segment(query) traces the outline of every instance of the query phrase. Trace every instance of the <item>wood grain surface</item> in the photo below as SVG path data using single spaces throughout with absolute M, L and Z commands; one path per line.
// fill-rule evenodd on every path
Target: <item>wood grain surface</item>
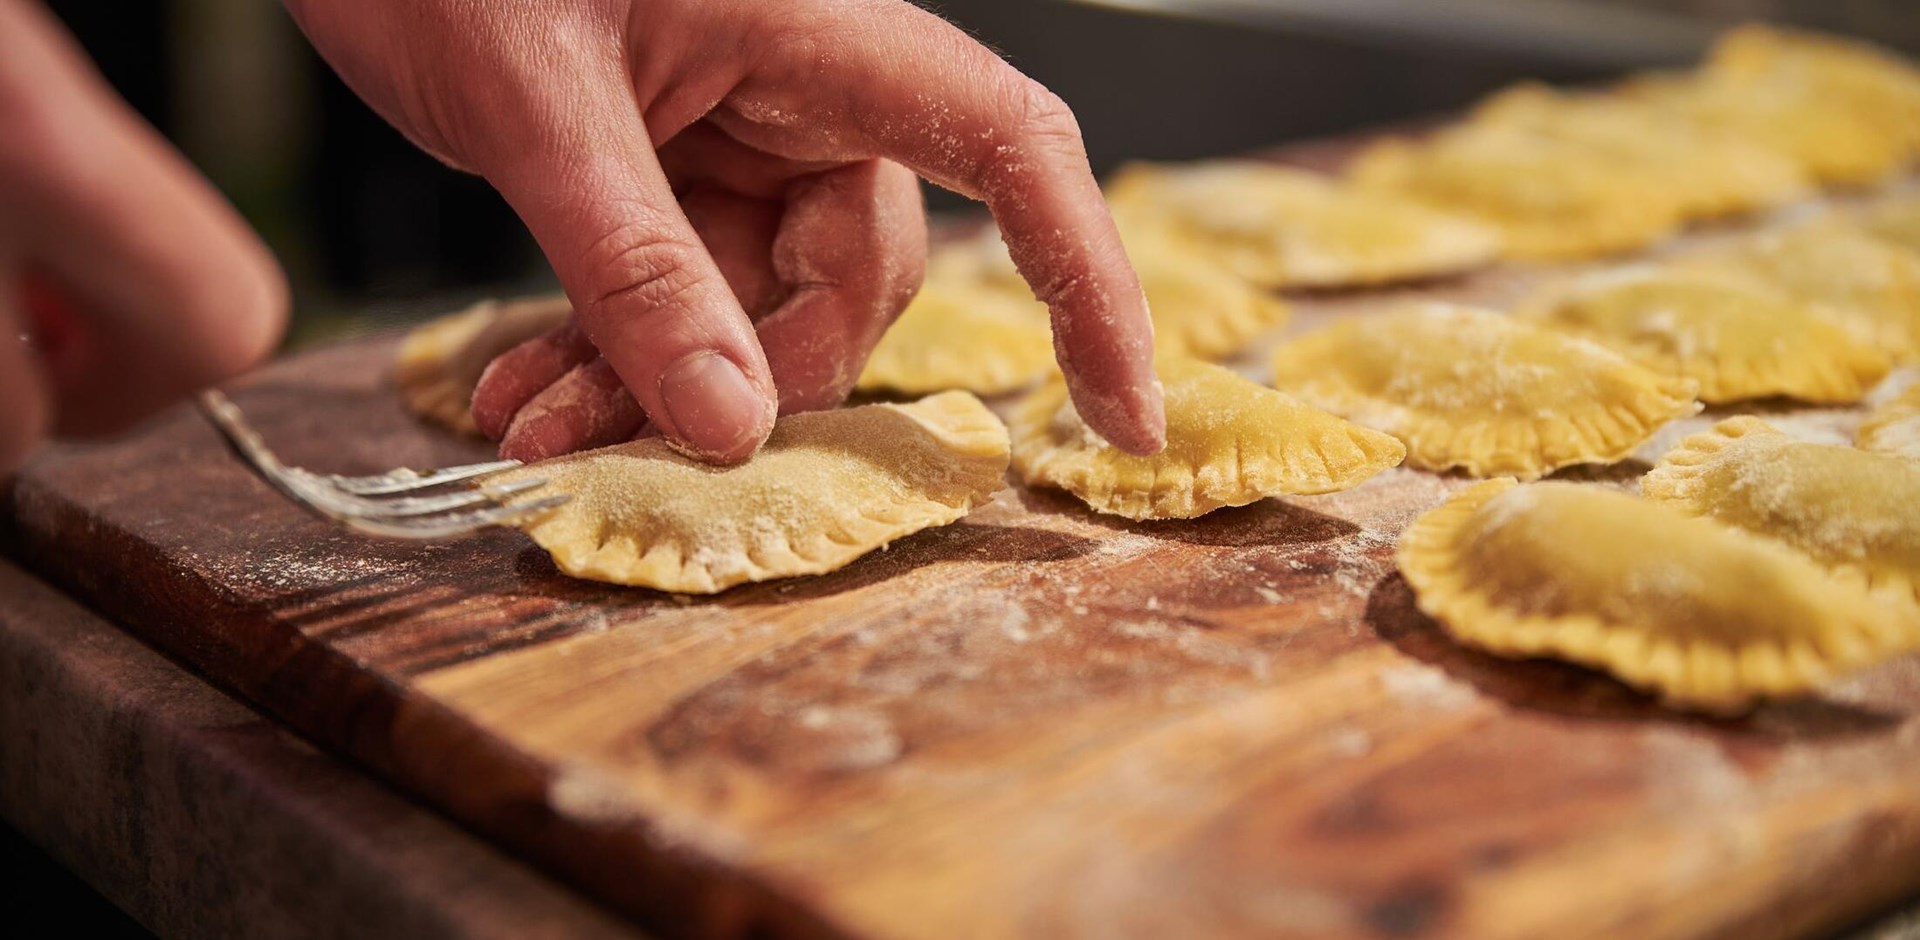
M 1836 685 L 1823 699 L 1768 707 L 1742 721 L 1708 721 L 1668 712 L 1595 673 L 1552 664 L 1504 662 L 1461 649 L 1418 613 L 1390 558 L 1397 531 L 1463 481 L 1398 469 L 1350 493 L 1261 504 L 1178 524 L 1129 524 L 1092 515 L 1061 495 L 1014 489 L 958 525 L 909 537 L 834 574 L 690 599 L 569 581 L 517 532 L 424 546 L 357 538 L 305 516 L 247 473 L 194 414 L 179 409 L 121 442 L 51 451 L 21 474 L 9 496 L 18 556 L 155 644 L 313 736 L 661 930 L 678 936 L 959 937 L 1786 937 L 1829 929 L 1920 887 L 1920 661 L 1903 660 Z M 391 341 L 333 347 L 272 366 L 232 391 L 289 462 L 353 473 L 474 460 L 481 451 L 407 420 L 386 380 Z M 1508 271 L 1419 291 L 1497 299 L 1540 274 Z M 1303 299 L 1301 324 L 1379 307 L 1382 293 Z M 1585 477 L 1627 484 L 1643 465 Z M 1795 421 L 1845 423 L 1847 415 L 1811 413 Z
M 0 560 L 0 814 L 120 908 L 161 937 L 328 938 L 400 937 L 448 940 L 646 940 L 635 927 L 325 753 L 202 681 L 37 579 Z M 12 871 L 0 897 L 35 908 Z M 52 928 L 14 927 L 29 936 Z

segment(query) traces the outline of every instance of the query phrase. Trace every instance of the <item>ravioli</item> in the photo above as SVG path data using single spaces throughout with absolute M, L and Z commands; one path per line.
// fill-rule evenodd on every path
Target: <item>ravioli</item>
M 1721 421 L 1710 430 L 1687 438 L 1642 479 L 1642 493 L 1690 515 L 1704 516 L 1789 545 L 1847 579 L 1911 601 L 1920 587 L 1920 466 L 1901 458 L 1848 447 L 1800 442 L 1755 417 L 1743 416 Z M 1920 623 L 1920 609 L 1909 614 Z
M 1157 350 L 1215 360 L 1233 356 L 1260 334 L 1283 325 L 1291 315 L 1289 305 L 1216 262 L 1214 258 L 1153 228 L 1122 225 L 1123 241 L 1149 303 Z M 930 263 L 929 282 L 982 286 L 1023 302 L 1034 302 L 1028 284 L 1021 278 L 996 230 L 988 229 L 979 237 L 941 247 Z
M 1618 160 L 1662 186 L 1688 218 L 1716 218 L 1778 207 L 1812 195 L 1813 183 L 1797 161 L 1751 141 L 1621 96 L 1588 93 L 1562 93 L 1540 83 L 1511 88 L 1478 105 L 1472 116 L 1474 123 L 1526 130 L 1587 149 L 1610 160 Z
M 1907 388 L 1897 397 L 1876 408 L 1859 427 L 1856 439 L 1857 445 L 1866 450 L 1920 460 L 1920 382 Z
M 1524 485 L 1498 479 L 1471 487 L 1418 519 L 1402 536 L 1397 560 L 1422 609 L 1463 642 L 1509 658 L 1553 657 L 1603 670 L 1678 707 L 1736 714 L 1759 700 L 1805 694 L 1837 675 L 1912 649 L 1920 640 L 1920 629 L 1858 588 L 1836 582 L 1813 562 L 1783 546 L 1607 488 L 1554 482 Z
M 1707 59 L 1706 70 L 1732 81 L 1796 87 L 1830 105 L 1843 107 L 1877 123 L 1889 137 L 1911 149 L 1920 145 L 1920 71 L 1898 56 L 1866 42 L 1761 24 L 1750 24 L 1730 31 L 1717 43 Z
M 1566 260 L 1598 257 L 1641 249 L 1675 235 L 1683 220 L 1681 198 L 1642 170 L 1571 143 L 1519 129 L 1467 125 L 1449 129 L 1426 141 L 1389 140 L 1371 146 L 1354 161 L 1349 177 L 1362 188 L 1421 202 L 1491 224 L 1502 233 L 1506 256 L 1523 260 Z
M 1046 308 L 1034 300 L 931 278 L 875 347 L 857 382 L 858 390 L 920 394 L 948 390 L 964 390 L 984 395 L 1000 394 L 1032 385 L 1056 368 Z
M 714 593 L 741 583 L 832 571 L 907 534 L 957 521 L 1003 486 L 1009 457 L 1006 427 L 978 399 L 964 392 L 946 392 L 909 404 L 881 404 L 781 417 L 764 448 L 743 464 L 726 468 L 702 464 L 654 438 L 547 460 L 493 478 L 502 483 L 537 477 L 550 481 L 525 498 L 567 493 L 573 499 L 523 524 L 525 531 L 572 577 L 688 594 Z
M 1756 278 L 1789 297 L 1808 304 L 1861 341 L 1889 355 L 1898 363 L 1920 358 L 1920 255 L 1875 239 L 1839 221 L 1826 221 L 1750 237 L 1732 246 L 1697 253 L 1676 261 L 1676 265 Z
M 1806 305 L 1781 296 L 1746 279 L 1648 266 L 1636 266 L 1583 277 L 1562 285 L 1549 286 L 1519 306 L 1521 313 L 1535 322 L 1591 338 L 1662 374 L 1697 381 L 1701 400 L 1713 403 L 1782 395 L 1821 404 L 1859 401 L 1890 369 L 1889 357 L 1821 318 Z
M 1699 125 L 1737 136 L 1794 160 L 1817 183 L 1856 186 L 1881 183 L 1903 167 L 1910 153 L 1902 132 L 1890 130 L 1886 120 L 1839 106 L 1811 86 L 1779 76 L 1751 76 L 1737 79 L 1710 73 L 1679 75 L 1644 75 L 1619 87 L 1620 93 Z
M 472 395 L 484 370 L 493 359 L 520 344 L 563 325 L 573 312 L 566 296 L 557 294 L 507 301 L 489 300 L 418 326 L 405 337 L 397 352 L 394 377 L 404 405 L 416 416 L 458 433 L 475 436 L 479 434 L 470 410 Z
M 1395 436 L 1407 444 L 1409 466 L 1439 471 L 1458 468 L 1474 476 L 1509 475 L 1531 479 L 1572 464 L 1615 462 L 1629 454 L 1661 425 L 1699 410 L 1692 380 L 1657 374 L 1598 344 L 1476 308 L 1432 303 L 1410 305 L 1392 313 L 1347 319 L 1287 343 L 1275 353 L 1276 387 L 1320 407 Z
M 1920 196 L 1908 195 L 1879 202 L 1862 210 L 1856 219 L 1863 231 L 1870 235 L 1910 251 L 1920 252 Z
M 1346 287 L 1440 277 L 1482 267 L 1498 259 L 1502 248 L 1498 232 L 1485 224 L 1408 202 L 1359 190 L 1324 175 L 1254 161 L 1221 161 L 1177 166 L 1136 164 L 1123 168 L 1107 186 L 1108 198 L 1126 233 L 1156 228 L 1192 246 L 1254 283 L 1270 287 L 1301 288 Z M 1128 235 L 1129 250 L 1138 258 L 1133 235 Z
M 1245 505 L 1271 496 L 1316 494 L 1348 489 L 1399 463 L 1406 452 L 1398 441 L 1303 404 L 1224 368 L 1188 359 L 1162 357 L 1157 366 L 1165 392 L 1167 446 L 1161 453 L 1147 457 L 1126 454 L 1099 438 L 1078 416 L 1061 381 L 1055 380 L 1019 403 L 1010 420 L 1014 467 L 1026 484 L 1064 488 L 1097 511 L 1136 520 L 1193 518 L 1223 507 Z

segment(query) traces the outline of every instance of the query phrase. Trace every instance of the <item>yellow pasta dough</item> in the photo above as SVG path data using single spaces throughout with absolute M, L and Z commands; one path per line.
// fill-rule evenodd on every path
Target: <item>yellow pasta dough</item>
M 1444 304 L 1417 304 L 1383 315 L 1347 319 L 1286 344 L 1275 355 L 1275 385 L 1308 402 L 1396 436 L 1407 444 L 1409 465 L 1430 470 L 1462 469 L 1474 476 L 1510 475 L 1530 479 L 1572 464 L 1614 462 L 1626 456 L 1661 425 L 1699 410 L 1692 380 L 1659 375 L 1596 343 L 1515 320 L 1491 311 Z
M 522 526 L 564 572 L 575 577 L 681 593 L 713 593 L 740 583 L 832 571 L 907 534 L 957 521 L 1003 486 L 1009 457 L 1006 427 L 979 400 L 964 392 L 946 392 L 909 404 L 881 404 L 782 417 L 762 450 L 743 464 L 723 469 L 685 457 L 657 437 L 548 460 L 493 478 L 501 484 L 540 476 L 550 482 L 527 498 L 569 493 L 573 498 Z
M 1676 706 L 1723 712 L 1743 711 L 1760 698 L 1805 694 L 1831 678 L 1915 647 L 1920 630 L 1858 588 L 1835 582 L 1810 560 L 1782 546 L 1606 488 L 1564 483 L 1520 485 L 1498 479 L 1474 486 L 1418 519 L 1402 536 L 1397 560 L 1422 609 L 1463 642 L 1509 657 L 1554 657 L 1601 669 Z
M 1821 317 L 1806 305 L 1779 295 L 1749 279 L 1649 266 L 1637 266 L 1587 276 L 1545 289 L 1520 305 L 1521 313 L 1538 323 L 1589 337 L 1662 374 L 1696 380 L 1702 401 L 1723 402 L 1770 396 L 1787 396 L 1818 403 L 1856 402 L 1890 371 L 1889 358 Z
M 1250 281 L 1272 287 L 1341 287 L 1437 277 L 1485 266 L 1500 257 L 1500 234 L 1485 224 L 1401 200 L 1362 191 L 1333 178 L 1296 169 L 1248 161 L 1223 161 L 1174 167 L 1144 164 L 1126 166 L 1108 185 L 1108 198 L 1135 251 L 1135 232 L 1156 228 L 1192 245 Z
M 1906 388 L 1900 395 L 1876 408 L 1860 426 L 1856 439 L 1857 445 L 1866 450 L 1920 460 L 1920 382 Z
M 1797 161 L 1756 143 L 1625 97 L 1590 93 L 1562 93 L 1540 84 L 1525 84 L 1501 93 L 1477 107 L 1472 118 L 1476 123 L 1524 129 L 1589 150 L 1609 160 L 1620 161 L 1662 186 L 1688 218 L 1714 218 L 1776 207 L 1810 196 L 1814 185 Z
M 1873 204 L 1860 212 L 1856 220 L 1865 233 L 1911 251 L 1920 252 L 1920 196 L 1905 195 Z
M 1877 124 L 1889 137 L 1911 149 L 1920 144 L 1920 71 L 1896 55 L 1865 42 L 1760 24 L 1750 24 L 1728 32 L 1708 56 L 1707 71 L 1731 81 L 1752 83 L 1762 87 L 1788 85 L 1833 107 L 1844 107 Z
M 1052 340 L 1045 307 L 1036 301 L 943 279 L 930 279 L 876 346 L 856 384 L 863 391 L 888 390 L 910 394 L 958 389 L 988 396 L 1019 389 L 1038 381 L 1054 368 Z
M 1643 170 L 1549 136 L 1517 129 L 1469 125 L 1451 129 L 1423 142 L 1388 140 L 1364 150 L 1351 169 L 1351 178 L 1363 188 L 1408 198 L 1478 219 L 1501 230 L 1507 256 L 1527 260 L 1558 260 L 1596 257 L 1641 249 L 1675 234 L 1683 220 L 1681 199 Z
M 1897 363 L 1920 358 L 1920 255 L 1873 238 L 1842 222 L 1831 220 L 1751 237 L 1733 246 L 1698 253 L 1676 261 L 1679 266 L 1756 278 L 1789 297 L 1809 305 L 1861 341 L 1889 355 Z
M 1840 185 L 1861 185 L 1879 183 L 1901 169 L 1910 151 L 1901 132 L 1891 130 L 1888 123 L 1855 110 L 1836 106 L 1833 100 L 1805 84 L 1778 77 L 1754 77 L 1737 80 L 1713 73 L 1642 76 L 1621 86 L 1620 93 L 1684 119 L 1741 138 L 1794 160 L 1817 182 Z
M 1755 417 L 1743 416 L 1721 421 L 1710 430 L 1687 438 L 1642 479 L 1642 493 L 1691 515 L 1702 516 L 1787 544 L 1850 580 L 1912 601 L 1920 584 L 1920 466 L 1901 458 L 1848 447 L 1800 442 Z M 1909 613 L 1919 623 L 1920 608 Z
M 1019 403 L 1011 419 L 1014 466 L 1024 481 L 1068 490 L 1098 511 L 1134 519 L 1184 519 L 1278 495 L 1324 493 L 1347 489 L 1400 462 L 1406 450 L 1391 437 L 1357 426 L 1246 379 L 1221 367 L 1186 359 L 1162 357 L 1157 367 L 1166 392 L 1167 447 L 1155 456 L 1134 456 L 1112 447 L 1086 426 L 1072 406 L 1063 382 L 1055 380 Z
M 1156 229 L 1122 226 L 1124 243 L 1149 304 L 1158 350 L 1210 359 L 1226 358 L 1240 351 L 1252 339 L 1285 323 L 1291 311 L 1285 302 L 1242 278 L 1208 256 Z M 1021 278 L 996 230 L 988 229 L 978 237 L 940 247 L 930 262 L 929 283 L 976 285 L 1037 305 L 1026 282 Z
M 489 300 L 418 326 L 404 338 L 397 353 L 394 376 L 404 404 L 416 416 L 463 434 L 478 435 L 470 409 L 472 394 L 485 368 L 495 357 L 526 341 L 563 325 L 573 310 L 564 294 L 507 301 Z

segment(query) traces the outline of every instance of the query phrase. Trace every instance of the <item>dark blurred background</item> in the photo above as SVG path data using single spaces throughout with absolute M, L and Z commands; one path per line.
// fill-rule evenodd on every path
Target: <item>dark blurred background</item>
M 1761 17 L 1858 33 L 1910 50 L 1920 47 L 1920 8 L 1911 0 L 945 0 L 931 5 L 1065 97 L 1080 117 L 1098 171 L 1130 158 L 1172 159 L 1217 155 L 1452 108 L 1515 79 L 1591 80 L 1628 69 L 1687 62 L 1725 24 Z M 343 324 L 421 312 L 478 294 L 534 290 L 549 281 L 544 264 L 510 211 L 482 181 L 447 169 L 419 153 L 363 106 L 312 53 L 278 5 L 254 0 L 58 0 L 52 3 L 115 86 L 233 199 L 283 259 L 296 290 L 296 343 L 333 332 Z M 959 207 L 957 196 L 934 193 L 935 209 Z

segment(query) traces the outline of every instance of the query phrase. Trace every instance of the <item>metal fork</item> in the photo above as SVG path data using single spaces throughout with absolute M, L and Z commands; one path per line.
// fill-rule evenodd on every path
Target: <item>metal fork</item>
M 486 477 L 521 465 L 519 461 L 505 460 L 420 471 L 402 468 L 378 475 L 353 477 L 318 473 L 282 464 L 232 401 L 219 390 L 206 390 L 196 399 L 200 410 L 243 459 L 268 482 L 307 510 L 363 533 L 387 537 L 424 540 L 456 536 L 515 521 L 566 502 L 570 497 L 562 493 L 515 505 L 505 502 L 513 496 L 547 484 L 543 477 L 494 486 L 480 482 Z M 429 495 L 416 495 L 458 483 L 469 483 L 465 488 Z

